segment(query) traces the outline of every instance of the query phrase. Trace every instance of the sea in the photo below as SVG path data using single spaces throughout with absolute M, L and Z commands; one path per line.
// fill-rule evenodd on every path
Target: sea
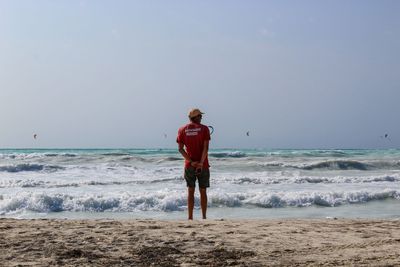
M 215 149 L 209 151 L 211 180 L 208 192 L 208 218 L 213 219 L 349 218 L 400 218 L 400 149 L 377 150 L 333 149 L 326 150 L 318 149 L 311 150 L 285 149 Z M 187 219 L 187 190 L 183 175 L 184 162 L 177 149 L 0 149 L 0 217 L 17 218 L 107 219 L 141 219 L 178 220 Z M 196 188 L 194 219 L 200 219 L 199 194 Z

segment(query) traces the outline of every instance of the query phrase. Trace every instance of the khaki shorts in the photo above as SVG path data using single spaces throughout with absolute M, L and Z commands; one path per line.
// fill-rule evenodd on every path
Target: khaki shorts
M 187 187 L 195 187 L 196 178 L 198 181 L 200 189 L 201 188 L 206 188 L 210 187 L 209 181 L 210 179 L 210 174 L 209 169 L 203 168 L 201 172 L 200 173 L 196 173 L 196 171 L 194 167 L 189 167 L 184 169 L 184 177 L 186 181 L 187 185 Z

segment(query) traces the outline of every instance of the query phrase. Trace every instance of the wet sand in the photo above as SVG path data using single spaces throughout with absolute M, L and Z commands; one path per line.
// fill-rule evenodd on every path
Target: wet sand
M 303 266 L 307 265 L 346 266 L 400 266 L 400 220 L 351 220 L 347 219 L 301 220 L 220 220 L 186 221 L 132 220 L 30 220 L 0 219 L 0 266 L 201 266 Z

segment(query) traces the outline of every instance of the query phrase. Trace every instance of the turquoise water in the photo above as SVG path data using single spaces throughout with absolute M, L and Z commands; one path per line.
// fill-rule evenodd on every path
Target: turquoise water
M 209 191 L 209 218 L 301 218 L 340 217 L 353 218 L 362 217 L 385 218 L 398 218 L 400 198 L 400 150 L 337 150 L 219 149 L 210 151 L 209 156 L 211 167 L 211 187 Z M 182 176 L 183 170 L 183 159 L 176 149 L 0 149 L 0 216 L 23 218 L 48 217 L 75 218 L 138 218 L 181 219 L 186 218 L 186 187 Z M 196 209 L 200 201 L 196 194 Z

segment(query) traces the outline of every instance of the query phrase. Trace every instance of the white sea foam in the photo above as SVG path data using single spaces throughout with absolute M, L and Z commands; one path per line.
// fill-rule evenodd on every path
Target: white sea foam
M 55 171 L 59 170 L 64 169 L 64 168 L 60 166 L 50 165 L 35 164 L 25 163 L 20 163 L 22 164 L 0 166 L 0 172 L 27 172 L 27 171 L 31 172 L 44 171 Z
M 173 191 L 169 192 L 164 190 L 156 192 L 136 194 L 127 193 L 127 192 L 117 195 L 102 195 L 104 194 L 92 195 L 88 194 L 76 196 L 66 194 L 22 193 L 12 196 L 2 197 L 0 204 L 0 212 L 6 213 L 26 211 L 43 212 L 76 211 L 105 212 L 103 211 L 120 212 L 149 211 L 178 211 L 186 208 L 186 194 L 183 192 Z M 209 201 L 210 207 L 242 207 L 246 205 L 252 205 L 265 208 L 302 207 L 313 205 L 331 207 L 347 204 L 363 203 L 376 200 L 393 199 L 400 200 L 400 191 L 396 190 L 384 189 L 386 190 L 366 191 L 330 192 L 309 192 L 305 191 L 295 192 L 266 192 L 244 193 L 231 193 L 211 192 L 209 195 Z M 196 195 L 196 205 L 199 205 L 199 200 Z
M 253 173 L 254 177 L 234 177 L 234 175 L 222 177 L 221 181 L 222 181 L 234 184 L 295 184 L 309 183 L 316 184 L 333 184 L 350 183 L 354 184 L 361 183 L 388 182 L 400 182 L 400 176 L 399 174 L 363 176 L 325 176 L 298 176 L 296 175 L 291 177 L 283 175 L 268 175 L 268 173 L 263 173 L 261 174 L 254 174 Z
M 72 212 L 113 212 L 180 211 L 186 209 L 186 186 L 183 176 L 183 161 L 177 150 L 144 150 L 0 150 L 0 214 L 7 215 L 26 211 L 35 213 Z M 369 151 L 359 150 L 231 150 L 226 149 L 210 151 L 211 177 L 211 187 L 209 191 L 209 206 L 227 208 L 277 208 L 315 206 L 332 207 L 353 206 L 350 204 L 386 200 L 399 201 L 400 181 L 400 150 Z M 200 204 L 196 194 L 196 206 Z
M 73 172 L 66 174 L 66 178 L 60 179 L 50 176 L 49 177 L 25 178 L 20 177 L 15 179 L 0 178 L 0 188 L 62 188 L 75 187 L 100 186 L 107 190 L 108 186 L 118 186 L 132 185 L 143 186 L 151 184 L 169 187 L 172 184 L 178 184 L 182 182 L 183 178 L 179 171 L 171 172 L 160 170 L 154 170 L 154 172 L 148 173 L 135 173 L 126 178 L 122 179 L 119 174 L 110 174 L 108 178 L 104 177 L 100 179 L 94 179 L 91 175 L 85 178 L 79 178 L 71 179 Z M 252 174 L 256 177 L 243 177 L 232 175 L 223 175 L 215 174 L 212 178 L 212 183 L 217 186 L 244 185 L 275 185 L 284 184 L 288 185 L 305 184 L 362 184 L 385 183 L 396 183 L 400 182 L 400 174 L 396 174 L 377 176 L 344 176 L 322 177 L 296 176 L 290 177 L 277 175 L 277 176 L 265 174 Z

